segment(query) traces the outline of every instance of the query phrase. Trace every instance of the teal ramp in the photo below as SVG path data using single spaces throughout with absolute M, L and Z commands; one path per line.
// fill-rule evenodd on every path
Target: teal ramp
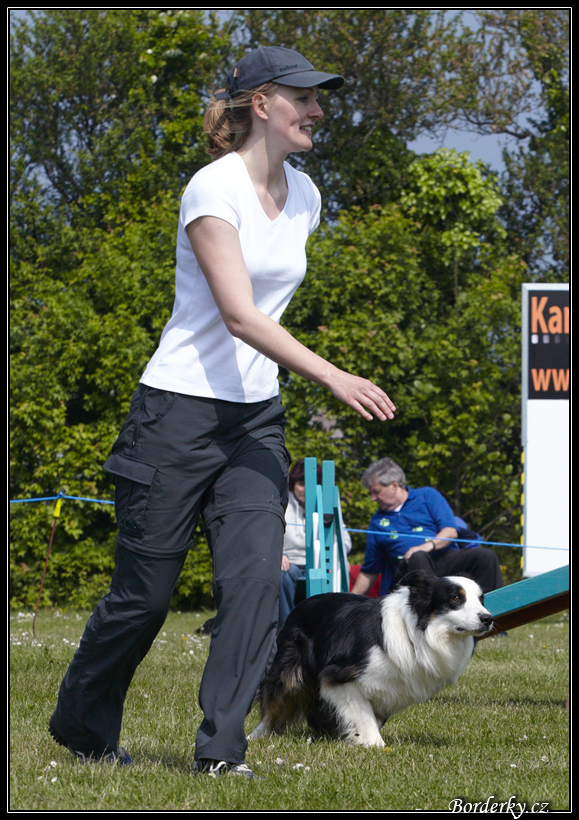
M 494 617 L 494 624 L 491 636 L 531 622 L 569 608 L 570 603 L 569 564 L 487 593 L 484 597 L 485 605 Z

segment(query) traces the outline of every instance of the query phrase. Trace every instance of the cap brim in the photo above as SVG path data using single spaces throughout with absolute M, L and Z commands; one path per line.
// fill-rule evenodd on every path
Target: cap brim
M 329 90 L 336 90 L 342 87 L 345 83 L 345 79 L 338 75 L 329 74 L 310 70 L 273 78 L 273 82 L 280 84 L 301 88 L 317 87 Z

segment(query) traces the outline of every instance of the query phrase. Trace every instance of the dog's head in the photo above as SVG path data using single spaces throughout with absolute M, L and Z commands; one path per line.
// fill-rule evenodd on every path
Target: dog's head
M 400 586 L 409 588 L 409 604 L 417 619 L 418 628 L 424 630 L 436 620 L 450 633 L 467 636 L 481 636 L 486 634 L 492 629 L 493 621 L 492 614 L 483 606 L 483 594 L 479 585 L 471 578 L 459 576 L 437 578 L 424 571 L 414 571 L 401 579 Z

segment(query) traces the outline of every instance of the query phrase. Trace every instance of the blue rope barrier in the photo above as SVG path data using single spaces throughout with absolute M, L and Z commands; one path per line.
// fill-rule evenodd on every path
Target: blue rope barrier
M 70 496 L 62 493 L 55 496 L 26 499 L 20 499 L 10 500 L 10 504 L 54 501 L 59 499 L 63 499 L 75 501 L 82 501 L 110 505 L 114 505 L 114 501 L 84 497 L 80 497 Z M 561 551 L 565 551 L 568 549 L 563 547 L 530 546 L 519 544 L 504 542 L 477 541 L 476 543 L 482 546 L 501 546 L 517 548 L 537 549 Z M 400 535 L 420 539 L 424 538 L 422 534 L 408 533 L 387 533 L 380 531 L 376 531 L 347 528 L 344 528 L 349 532 L 365 534 L 380 535 L 391 538 L 392 535 Z M 452 539 L 458 543 L 475 543 L 470 539 L 458 539 Z M 429 540 L 448 540 L 432 536 L 429 536 Z M 306 525 L 293 523 L 291 526 L 304 526 Z
M 71 496 L 61 493 L 56 496 L 25 499 L 18 499 L 10 500 L 10 504 L 22 503 L 43 502 L 52 501 L 62 499 L 72 500 L 114 505 L 114 501 L 82 497 Z
M 565 550 L 568 548 L 562 547 L 537 547 L 519 544 L 505 542 L 475 541 L 472 539 L 460 539 L 456 538 L 451 540 L 458 543 L 474 543 L 487 546 L 501 546 L 532 549 L 561 550 Z M 418 538 L 424 541 L 424 535 L 420 534 L 397 532 L 388 533 L 381 531 L 360 530 L 350 529 L 348 531 L 353 532 L 377 535 L 381 535 L 387 537 L 391 540 L 395 540 L 394 536 L 401 536 L 414 538 Z M 428 540 L 450 540 L 435 536 L 428 536 Z
M 502 546 L 518 548 L 554 550 L 567 551 L 566 547 L 538 547 L 506 542 L 476 541 L 472 539 L 462 539 L 456 538 L 451 540 L 456 543 L 479 544 L 482 546 Z M 364 530 L 345 527 L 345 531 L 356 533 L 378 535 L 394 541 L 396 537 L 400 536 L 424 540 L 424 534 L 409 533 L 401 532 L 391 532 Z M 428 540 L 449 540 L 449 539 L 436 536 L 428 536 Z M 289 522 L 287 526 L 299 526 L 304 527 L 304 524 L 294 523 Z

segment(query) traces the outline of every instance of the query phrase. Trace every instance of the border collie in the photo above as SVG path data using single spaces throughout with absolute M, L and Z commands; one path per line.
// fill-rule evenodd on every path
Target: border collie
M 291 612 L 279 635 L 277 652 L 257 695 L 261 709 L 261 722 L 249 738 L 254 739 L 281 732 L 290 724 L 306 720 L 312 729 L 361 746 L 385 746 L 379 730 L 390 716 L 414 704 L 425 701 L 446 685 L 456 682 L 472 656 L 476 639 L 492 630 L 493 617 L 483 605 L 482 590 L 472 579 L 459 576 L 436 578 L 421 570 L 406 576 L 390 594 L 376 599 L 345 593 L 322 594 L 306 599 Z

